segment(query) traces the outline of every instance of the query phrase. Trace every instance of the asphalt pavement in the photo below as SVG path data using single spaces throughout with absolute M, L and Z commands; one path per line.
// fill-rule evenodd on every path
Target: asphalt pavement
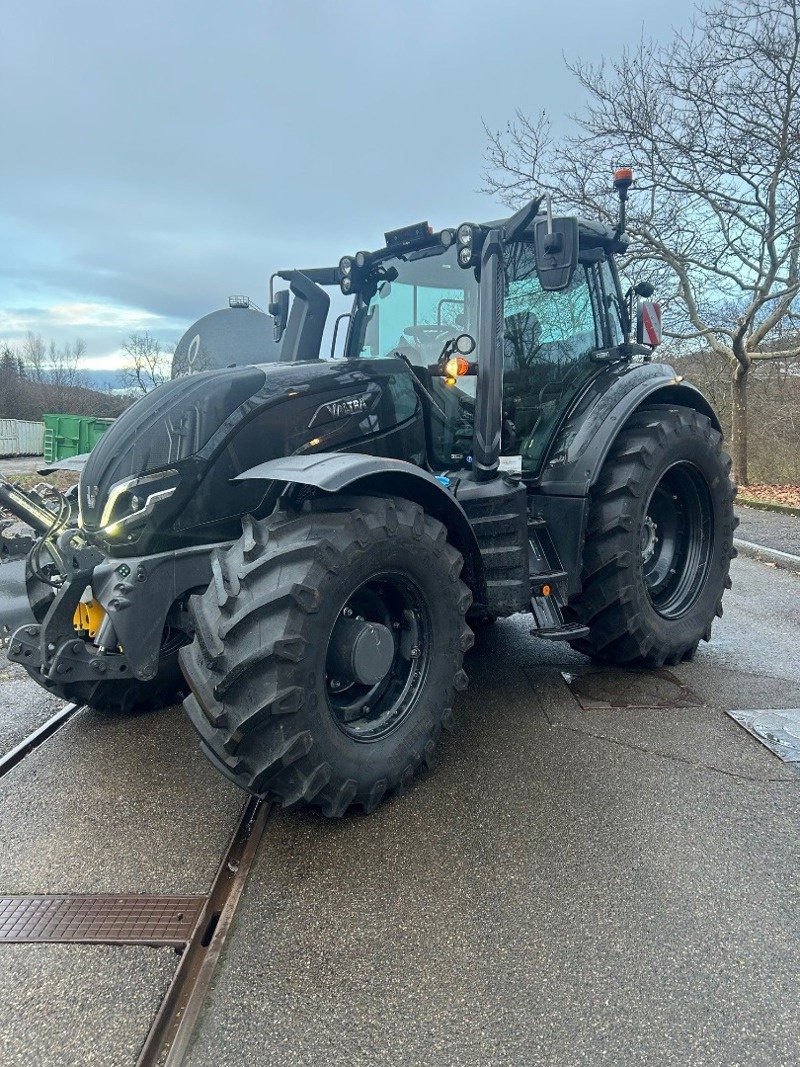
M 471 684 L 457 705 L 458 728 L 442 744 L 440 766 L 372 814 L 331 822 L 315 814 L 272 813 L 188 1056 L 191 1065 L 312 1065 L 725 1064 L 794 1065 L 800 1045 L 800 881 L 800 777 L 725 714 L 729 709 L 790 708 L 800 705 L 800 576 L 739 558 L 724 615 L 694 661 L 663 673 L 598 670 L 569 648 L 532 639 L 523 616 L 497 623 L 467 658 Z M 122 719 L 84 711 L 2 780 L 0 892 L 204 892 L 238 813 L 241 797 L 205 765 L 180 711 Z M 177 959 L 166 949 L 0 945 L 0 1060 L 3 1064 L 132 1063 Z M 0 682 L 0 708 L 24 697 Z
M 800 517 L 787 512 L 777 512 L 737 505 L 735 511 L 741 522 L 736 532 L 737 538 L 771 549 L 792 554 L 800 557 Z
M 588 661 L 566 648 L 529 639 L 522 617 L 498 624 L 470 657 L 471 686 L 459 709 L 459 729 L 444 745 L 439 769 L 373 815 L 332 823 L 314 815 L 275 815 L 264 841 L 188 1062 L 193 1065 L 312 1064 L 795 1064 L 800 1043 L 800 988 L 799 777 L 725 715 L 726 708 L 796 706 L 800 676 L 800 578 L 743 560 L 734 566 L 734 590 L 711 645 L 670 674 L 692 690 L 689 696 L 667 678 L 634 680 L 641 690 L 633 699 L 668 703 L 663 708 L 581 708 L 561 674 L 585 671 Z M 598 672 L 594 691 L 624 699 L 632 684 L 630 672 Z

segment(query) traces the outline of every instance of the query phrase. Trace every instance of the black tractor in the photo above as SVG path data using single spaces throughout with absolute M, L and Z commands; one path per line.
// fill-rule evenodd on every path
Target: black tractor
M 655 667 L 690 659 L 720 613 L 733 550 L 733 488 L 718 419 L 704 396 L 667 366 L 652 362 L 661 315 L 645 282 L 624 293 L 614 259 L 626 249 L 624 205 L 631 174 L 617 175 L 622 210 L 616 228 L 541 212 L 538 199 L 510 218 L 435 232 L 425 223 L 389 232 L 381 249 L 343 257 L 336 267 L 277 272 L 290 288 L 270 298 L 279 362 L 209 370 L 156 387 L 121 416 L 93 449 L 81 474 L 78 503 L 46 528 L 19 567 L 10 654 L 37 682 L 65 698 L 97 707 L 166 701 L 187 683 L 186 710 L 210 761 L 236 785 L 288 807 L 310 802 L 336 818 L 354 806 L 370 812 L 387 794 L 405 789 L 420 765 L 432 766 L 441 729 L 452 726 L 455 695 L 468 685 L 462 662 L 476 631 L 501 617 L 528 612 L 536 637 L 564 641 L 601 663 Z M 332 286 L 352 299 L 352 310 L 337 321 L 328 359 L 320 357 Z

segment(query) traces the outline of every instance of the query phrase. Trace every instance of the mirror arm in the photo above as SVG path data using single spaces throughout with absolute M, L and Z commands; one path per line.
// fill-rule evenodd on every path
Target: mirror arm
M 521 235 L 538 213 L 542 203 L 545 199 L 544 194 L 534 198 L 526 205 L 511 217 L 504 229 L 503 238 L 505 242 L 511 242 Z

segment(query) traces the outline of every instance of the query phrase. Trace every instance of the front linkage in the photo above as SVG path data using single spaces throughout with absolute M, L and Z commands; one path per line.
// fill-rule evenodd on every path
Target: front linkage
M 66 530 L 56 540 L 60 571 L 55 594 L 40 622 L 28 622 L 14 630 L 9 643 L 9 659 L 24 666 L 38 682 L 68 698 L 94 704 L 106 704 L 112 692 L 117 697 L 111 702 L 130 706 L 133 692 L 139 704 L 147 690 L 163 679 L 165 671 L 179 679 L 174 662 L 178 648 L 192 637 L 183 607 L 189 591 L 205 588 L 211 576 L 208 545 L 146 556 L 112 560 L 75 530 Z

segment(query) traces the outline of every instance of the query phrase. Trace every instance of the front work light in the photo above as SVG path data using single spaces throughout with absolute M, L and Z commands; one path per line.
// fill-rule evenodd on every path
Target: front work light
M 456 232 L 456 241 L 458 249 L 458 262 L 461 267 L 466 269 L 478 263 L 479 255 L 485 234 L 481 227 L 471 223 L 461 223 Z
M 464 223 L 459 226 L 457 232 L 458 244 L 466 246 L 472 244 L 473 238 L 473 229 L 472 225 L 468 223 Z

